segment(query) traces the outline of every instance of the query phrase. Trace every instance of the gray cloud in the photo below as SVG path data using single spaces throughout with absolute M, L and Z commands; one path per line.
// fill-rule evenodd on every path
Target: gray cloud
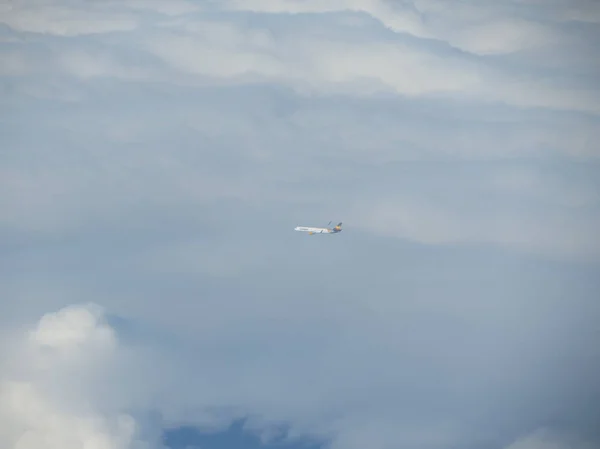
M 524 449 L 597 446 L 600 391 L 597 341 L 599 224 L 597 49 L 585 42 L 597 35 L 594 3 L 481 2 L 283 1 L 251 2 L 22 2 L 4 7 L 0 43 L 1 88 L 0 229 L 5 243 L 0 261 L 2 344 L 2 412 L 10 425 L 0 426 L 0 444 L 24 449 L 47 437 L 62 449 L 95 438 L 105 449 L 160 447 L 147 414 L 158 411 L 164 427 L 186 424 L 217 428 L 240 416 L 251 416 L 249 429 L 267 435 L 283 422 L 291 425 L 291 437 L 319 436 L 336 449 L 406 447 Z M 305 239 L 291 231 L 297 224 L 321 224 L 340 219 L 346 232 L 331 239 Z

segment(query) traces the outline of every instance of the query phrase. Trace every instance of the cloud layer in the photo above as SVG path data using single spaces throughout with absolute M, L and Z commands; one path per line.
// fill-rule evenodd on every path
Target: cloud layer
M 338 338 L 313 347 L 304 332 L 304 348 L 311 347 L 312 355 L 304 353 L 289 340 L 290 332 L 277 331 L 284 342 L 278 344 L 269 338 L 264 339 L 252 328 L 220 335 L 213 333 L 213 341 L 191 348 L 161 344 L 153 345 L 125 336 L 119 339 L 98 305 L 73 305 L 43 316 L 34 328 L 12 335 L 11 345 L 2 352 L 3 366 L 9 367 L 0 378 L 1 429 L 0 442 L 6 448 L 27 449 L 36 447 L 118 449 L 161 447 L 160 435 L 151 429 L 148 411 L 160 414 L 164 426 L 190 424 L 213 429 L 249 412 L 248 429 L 273 436 L 280 422 L 292 423 L 289 439 L 308 436 L 325 439 L 335 448 L 358 448 L 367 443 L 384 448 L 400 444 L 421 447 L 443 447 L 449 444 L 483 444 L 487 447 L 526 448 L 550 447 L 591 449 L 596 446 L 570 431 L 549 430 L 541 421 L 533 432 L 525 427 L 535 422 L 529 414 L 540 406 L 556 411 L 555 399 L 567 407 L 572 405 L 574 390 L 550 392 L 536 388 L 544 371 L 551 367 L 555 375 L 543 378 L 544 384 L 560 382 L 563 375 L 586 374 L 547 364 L 552 360 L 536 355 L 537 368 L 526 357 L 533 347 L 510 352 L 506 346 L 496 346 L 497 353 L 478 363 L 471 359 L 478 351 L 472 343 L 449 355 L 455 362 L 443 357 L 429 358 L 425 355 L 442 342 L 413 329 L 395 332 L 411 338 L 411 345 L 398 344 L 398 339 L 381 340 L 382 334 L 369 337 L 337 327 Z M 506 444 L 491 445 L 492 428 L 484 416 L 491 413 L 497 425 L 525 434 Z M 399 365 L 389 362 L 382 373 L 380 364 L 386 353 L 404 360 Z M 492 394 L 495 407 L 482 406 L 479 394 Z M 240 333 L 246 338 L 241 354 L 231 344 L 231 337 L 241 344 Z M 510 410 L 517 415 L 512 423 L 504 413 Z M 464 427 L 470 419 L 480 430 Z M 312 332 L 322 332 L 314 321 Z M 511 363 L 521 356 L 519 368 Z M 312 368 L 305 372 L 302 367 L 308 362 Z M 195 352 L 196 360 L 185 360 Z M 458 335 L 454 329 L 450 344 Z M 347 324 L 349 317 L 338 317 Z M 540 336 L 540 329 L 529 329 Z M 524 396 L 516 402 L 515 394 Z
M 160 430 L 188 424 L 210 429 L 225 427 L 235 418 L 250 417 L 247 428 L 267 436 L 288 424 L 291 438 L 313 437 L 334 449 L 387 448 L 586 449 L 598 446 L 600 390 L 597 339 L 600 239 L 598 48 L 600 13 L 595 2 L 333 1 L 40 1 L 28 0 L 0 6 L 0 230 L 3 240 L 1 267 L 0 446 L 10 449 L 89 447 L 93 449 L 160 449 Z M 324 225 L 331 220 L 344 221 L 345 232 L 330 239 L 303 239 L 291 230 L 297 225 Z
M 70 307 L 45 315 L 30 333 L 12 339 L 16 344 L 12 345 L 2 361 L 9 373 L 3 372 L 0 381 L 0 443 L 3 447 L 18 449 L 31 449 L 40 447 L 72 449 L 86 447 L 97 449 L 117 449 L 142 448 L 135 440 L 136 424 L 133 418 L 127 414 L 103 405 L 98 395 L 103 388 L 102 383 L 111 379 L 107 375 L 114 366 L 114 356 L 118 344 L 113 330 L 103 322 L 102 311 L 93 305 Z

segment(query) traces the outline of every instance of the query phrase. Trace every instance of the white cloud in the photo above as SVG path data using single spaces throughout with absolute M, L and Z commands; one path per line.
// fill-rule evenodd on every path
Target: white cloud
M 550 45 L 560 42 L 562 36 L 542 25 L 525 21 L 521 19 L 505 19 L 487 23 L 478 24 L 454 33 L 449 38 L 449 42 L 456 47 L 479 55 L 504 54 Z
M 578 9 L 566 3 L 406 1 L 90 2 L 12 2 L 0 14 L 0 50 L 3 116 L 0 122 L 0 231 L 6 242 L 0 258 L 0 321 L 8 326 L 86 298 L 150 331 L 108 326 L 99 308 L 75 305 L 44 316 L 32 331 L 3 332 L 1 440 L 8 449 L 27 449 L 43 438 L 64 449 L 89 441 L 93 449 L 157 448 L 159 425 L 225 427 L 234 417 L 252 416 L 251 428 L 268 437 L 277 425 L 289 423 L 292 437 L 323 436 L 335 449 L 372 448 L 504 447 L 551 419 L 571 418 L 571 431 L 583 434 L 598 395 L 596 346 L 599 239 L 598 104 L 596 49 L 590 44 L 577 56 L 578 45 L 594 34 L 590 26 L 577 28 L 559 15 Z M 298 224 L 322 224 L 339 219 L 347 226 L 340 239 L 306 239 L 291 230 Z M 536 436 L 515 443 L 515 448 L 563 439 Z M 148 411 L 161 413 L 163 422 L 149 426 Z
M 447 187 L 444 193 L 390 195 L 384 192 L 379 193 L 378 199 L 358 199 L 350 216 L 353 223 L 381 234 L 410 240 L 431 245 L 490 244 L 550 256 L 597 259 L 600 255 L 600 241 L 596 236 L 596 230 L 600 224 L 600 215 L 594 211 L 600 203 L 596 186 L 581 182 L 570 182 L 550 176 L 544 176 L 531 169 L 506 169 L 490 174 L 488 180 L 470 181 L 469 186 L 478 185 L 476 194 L 469 188 L 464 188 L 459 179 L 444 181 L 456 183 L 456 187 Z M 497 198 L 487 202 L 486 198 Z
M 304 91 L 323 93 L 339 92 L 360 95 L 386 90 L 403 95 L 455 94 L 468 99 L 507 103 L 519 106 L 574 110 L 598 113 L 599 95 L 596 89 L 562 86 L 551 80 L 543 84 L 533 76 L 518 76 L 490 61 L 472 59 L 424 40 L 420 45 L 400 35 L 394 39 L 372 32 L 372 28 L 349 26 L 347 22 L 331 19 L 332 27 L 312 29 L 297 25 L 276 32 L 268 26 L 241 24 L 235 17 L 226 14 L 217 19 L 204 13 L 212 9 L 182 3 L 158 16 L 144 17 L 144 34 L 137 27 L 139 3 L 124 4 L 120 9 L 118 4 L 64 6 L 59 2 L 10 10 L 3 22 L 17 30 L 75 35 L 82 33 L 134 32 L 132 40 L 122 42 L 123 48 L 144 49 L 160 58 L 180 74 L 176 76 L 169 72 L 151 74 L 151 79 L 179 83 L 209 79 L 241 83 L 260 81 L 283 83 Z M 227 2 L 218 4 L 225 11 L 255 11 L 260 13 L 299 12 L 364 11 L 396 31 L 407 31 L 420 38 L 432 37 L 476 54 L 505 53 L 561 45 L 561 54 L 567 54 L 582 42 L 546 25 L 526 20 L 518 9 L 507 11 L 492 8 L 494 15 L 462 13 L 466 19 L 439 19 L 436 4 L 404 4 L 392 6 L 391 1 L 365 0 L 347 4 L 343 2 Z M 88 54 L 81 50 L 71 55 L 60 56 L 66 71 L 77 76 L 105 76 L 150 77 L 147 71 L 112 63 L 107 56 Z M 424 9 L 426 15 L 433 14 L 431 31 L 425 31 L 417 8 Z M 359 30 L 364 38 L 348 40 L 349 34 Z M 148 11 L 153 11 L 155 4 L 146 4 Z M 479 11 L 482 7 L 467 6 Z
M 417 37 L 444 41 L 459 49 L 476 54 L 505 54 L 527 49 L 550 45 L 566 38 L 551 27 L 519 17 L 519 10 L 518 6 L 512 8 L 490 2 L 466 2 L 446 1 L 442 2 L 429 0 L 397 2 L 386 0 L 356 0 L 352 2 L 335 0 L 303 1 L 286 0 L 277 2 L 266 0 L 252 0 L 248 1 L 223 1 L 224 9 L 253 11 L 269 13 L 317 13 L 355 11 L 365 13 L 378 20 L 389 29 L 399 33 L 407 33 Z
M 142 67 L 132 67 L 119 61 L 114 60 L 109 54 L 100 52 L 94 53 L 90 53 L 76 50 L 71 52 L 67 52 L 60 54 L 57 62 L 66 73 L 73 76 L 84 79 L 95 77 L 112 77 L 132 80 L 149 78 L 149 72 Z
M 423 201 L 409 201 L 395 200 L 388 203 L 379 204 L 373 208 L 367 210 L 368 222 L 363 225 L 366 229 L 372 229 L 386 236 L 394 236 L 428 244 L 487 244 L 550 256 L 585 258 L 596 259 L 600 253 L 600 246 L 596 239 L 597 217 L 594 224 L 584 225 L 577 220 L 567 219 L 560 215 L 547 216 L 547 225 L 544 229 L 539 218 L 490 212 L 485 218 L 458 214 L 440 205 L 427 204 Z
M 135 447 L 132 443 L 135 427 L 135 423 L 129 415 L 120 415 L 113 417 L 98 416 L 94 414 L 88 415 L 75 415 L 62 412 L 56 403 L 50 403 L 31 383 L 21 382 L 3 382 L 0 391 L 0 396 L 2 403 L 4 435 L 0 434 L 0 441 L 6 449 L 35 449 L 43 446 L 49 449 L 78 449 L 83 447 L 93 449 L 127 449 Z
M 102 311 L 92 306 L 82 308 L 71 308 L 63 309 L 56 313 L 45 315 L 40 321 L 37 327 L 30 335 L 30 339 L 35 347 L 43 348 L 47 347 L 55 351 L 65 351 L 69 353 L 75 353 L 84 350 L 96 351 L 100 349 L 114 350 L 116 343 L 114 331 L 104 323 L 99 322 L 102 317 Z
M 278 1 L 260 0 L 243 1 L 237 0 L 225 0 L 222 4 L 224 9 L 273 13 L 325 13 L 349 11 L 366 13 L 380 21 L 387 27 L 397 32 L 405 32 L 420 37 L 433 37 L 427 30 L 419 14 L 409 2 L 397 2 L 395 6 L 393 2 L 377 0 L 353 0 L 349 1 L 337 0 L 309 0 L 305 1 L 287 0 Z
M 196 327 L 201 327 L 206 338 L 191 344 L 181 342 L 174 346 L 164 341 L 153 345 L 147 340 L 120 341 L 114 329 L 107 324 L 102 309 L 93 304 L 72 305 L 43 316 L 33 330 L 2 338 L 1 366 L 6 367 L 0 374 L 0 445 L 7 449 L 33 449 L 43 445 L 49 449 L 139 449 L 162 448 L 158 433 L 151 431 L 144 411 L 151 409 L 162 414 L 163 424 L 174 426 L 188 424 L 214 430 L 225 427 L 233 418 L 251 415 L 247 429 L 262 435 L 265 440 L 274 435 L 273 426 L 290 423 L 289 440 L 309 436 L 326 439 L 334 449 L 355 449 L 368 444 L 378 449 L 409 445 L 423 449 L 490 441 L 489 423 L 477 430 L 466 425 L 464 409 L 458 413 L 430 410 L 446 401 L 428 396 L 423 389 L 433 389 L 442 395 L 454 394 L 446 387 L 459 388 L 463 407 L 486 411 L 472 402 L 481 387 L 497 381 L 506 382 L 506 377 L 493 372 L 494 366 L 480 365 L 481 372 L 461 381 L 452 377 L 460 372 L 445 365 L 445 360 L 459 356 L 457 352 L 438 359 L 423 358 L 423 349 L 433 351 L 440 343 L 424 332 L 405 342 L 407 324 L 416 316 L 410 308 L 403 308 L 402 315 L 409 315 L 402 331 L 391 332 L 386 319 L 361 330 L 349 325 L 356 319 L 350 309 L 338 310 L 335 323 L 295 314 L 295 321 L 308 319 L 309 329 L 304 331 L 301 323 L 293 324 L 284 311 L 297 306 L 284 297 L 280 308 L 272 302 L 269 316 L 277 317 L 281 324 L 263 322 L 262 333 L 250 324 L 260 316 L 250 312 L 253 307 L 268 311 L 255 301 L 245 307 L 238 303 L 239 316 L 224 304 L 228 322 L 210 323 L 220 316 L 196 317 Z M 591 445 L 568 446 L 565 435 L 555 432 L 537 432 L 510 445 L 506 449 L 568 448 L 591 449 Z M 463 345 L 462 357 L 468 356 L 476 347 L 471 343 Z M 404 360 L 399 364 L 380 365 L 389 356 Z M 504 304 L 503 317 L 510 319 L 511 302 Z M 532 366 L 523 359 L 518 372 L 530 371 Z M 435 377 L 421 380 L 413 377 L 419 372 Z M 276 343 L 266 334 L 277 333 L 282 341 Z M 330 313 L 332 305 L 322 304 L 321 313 Z M 324 334 L 322 324 L 335 326 Z M 527 382 L 540 383 L 535 374 Z M 540 330 L 530 325 L 527 331 L 536 333 Z M 445 373 L 433 374 L 436 366 Z M 501 407 L 507 397 L 496 401 Z M 419 341 L 425 348 L 414 348 Z M 404 392 L 394 392 L 393 385 Z
M 37 1 L 14 3 L 6 6 L 1 21 L 16 30 L 28 32 L 68 36 L 114 32 L 131 31 L 137 27 L 137 20 L 130 15 L 94 7 L 94 3 L 72 7 L 71 5 L 58 2 Z
M 3 371 L 0 375 L 0 445 L 7 449 L 31 449 L 43 447 L 50 449 L 134 449 L 147 447 L 136 440 L 137 426 L 135 419 L 124 410 L 104 410 L 96 400 L 97 382 L 110 381 L 106 374 L 115 367 L 115 357 L 118 344 L 113 330 L 104 322 L 101 309 L 93 305 L 67 307 L 57 312 L 45 315 L 27 338 L 11 338 L 12 343 L 2 361 Z
M 161 34 L 148 43 L 150 50 L 178 69 L 205 76 L 279 82 L 321 93 L 340 89 L 344 92 L 369 93 L 378 89 L 389 90 L 408 95 L 419 95 L 438 92 L 457 92 L 474 88 L 479 84 L 479 76 L 473 71 L 466 70 L 448 61 L 443 62 L 440 58 L 425 55 L 401 44 L 388 44 L 370 43 L 349 45 L 343 42 L 324 41 L 304 35 L 276 38 L 263 31 L 241 30 L 229 24 L 195 23 L 192 27 L 202 29 L 201 33 L 184 36 Z

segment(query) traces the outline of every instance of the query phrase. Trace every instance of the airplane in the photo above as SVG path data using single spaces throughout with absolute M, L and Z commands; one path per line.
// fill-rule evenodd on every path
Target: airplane
M 317 234 L 333 234 L 338 233 L 342 231 L 342 222 L 338 223 L 337 225 L 332 228 L 328 227 L 331 225 L 331 220 L 325 228 L 311 227 L 297 226 L 299 227 L 294 228 L 295 231 L 306 232 L 310 235 Z

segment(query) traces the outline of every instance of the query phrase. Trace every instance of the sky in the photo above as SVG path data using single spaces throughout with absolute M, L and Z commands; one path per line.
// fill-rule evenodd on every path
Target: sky
M 21 0 L 0 2 L 0 447 L 8 449 L 235 449 L 595 449 L 600 447 L 600 99 L 600 4 L 594 0 L 405 0 L 169 0 Z M 297 226 L 322 226 L 343 221 L 342 234 L 312 237 L 292 230 Z

